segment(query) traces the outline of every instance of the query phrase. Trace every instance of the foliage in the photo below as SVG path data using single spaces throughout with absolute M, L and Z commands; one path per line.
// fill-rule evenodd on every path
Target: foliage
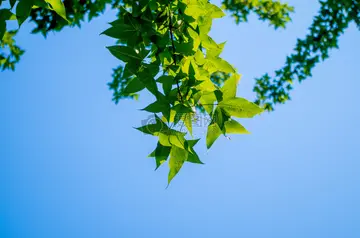
M 275 29 L 280 27 L 285 28 L 286 23 L 291 20 L 290 14 L 295 9 L 287 4 L 283 4 L 279 1 L 263 0 L 223 0 L 222 4 L 224 5 L 225 9 L 231 12 L 233 17 L 234 17 L 237 24 L 241 22 L 246 22 L 248 19 L 248 15 L 252 12 L 258 15 L 260 20 L 265 21 L 269 21 L 270 25 L 274 25 Z
M 215 42 L 209 35 L 213 20 L 225 16 L 223 10 L 206 0 L 101 0 L 97 1 L 87 0 L 0 0 L 0 68 L 14 70 L 24 52 L 16 43 L 14 37 L 19 29 L 10 29 L 7 24 L 12 21 L 17 23 L 19 27 L 28 19 L 36 24 L 31 33 L 39 33 L 45 36 L 52 31 L 60 31 L 67 26 L 80 26 L 86 20 L 90 20 L 100 15 L 107 9 L 117 10 L 117 18 L 102 34 L 116 39 L 116 45 L 107 47 L 111 54 L 121 61 L 113 71 L 113 81 L 109 84 L 115 103 L 124 98 L 138 99 L 140 91 L 147 90 L 153 95 L 155 101 L 142 110 L 154 114 L 155 122 L 136 128 L 141 132 L 157 137 L 158 141 L 156 148 L 149 156 L 155 158 L 156 169 L 167 160 L 170 168 L 168 180 L 169 184 L 185 162 L 203 164 L 194 149 L 199 139 L 192 138 L 192 123 L 198 113 L 205 113 L 211 118 L 206 137 L 206 145 L 209 149 L 219 136 L 233 133 L 242 134 L 250 133 L 233 118 L 250 118 L 262 112 L 258 104 L 271 111 L 275 103 L 283 103 L 290 98 L 289 93 L 295 80 L 301 81 L 310 76 L 315 65 L 328 57 L 330 49 L 338 47 L 338 39 L 351 22 L 355 22 L 360 29 L 360 0 L 334 0 L 320 1 L 321 7 L 305 39 L 297 41 L 295 52 L 286 58 L 285 66 L 272 77 L 268 74 L 256 79 L 254 90 L 258 95 L 255 104 L 235 95 L 240 76 L 233 66 L 220 57 L 225 44 Z M 222 8 L 233 16 L 236 23 L 246 22 L 250 13 L 257 14 L 260 20 L 269 22 L 275 29 L 282 28 L 291 20 L 290 14 L 294 9 L 290 6 L 275 0 L 222 0 Z M 184 125 L 186 132 L 173 129 L 180 124 Z
M 156 148 L 149 156 L 155 158 L 157 168 L 168 160 L 169 167 L 168 184 L 176 176 L 185 162 L 203 164 L 193 147 L 200 141 L 192 137 L 192 124 L 197 108 L 209 115 L 211 119 L 206 138 L 206 144 L 209 149 L 221 134 L 226 135 L 232 133 L 244 134 L 248 133 L 244 127 L 232 118 L 251 118 L 263 111 L 260 107 L 244 98 L 236 97 L 236 90 L 240 77 L 232 65 L 220 57 L 225 44 L 218 44 L 209 35 L 213 19 L 220 18 L 225 15 L 221 9 L 205 0 L 178 0 L 170 1 L 166 0 L 154 1 L 141 0 L 122 3 L 119 7 L 118 18 L 110 24 L 110 28 L 101 33 L 115 39 L 118 44 L 107 47 L 111 54 L 123 62 L 124 66 L 114 70 L 114 81 L 108 85 L 114 90 L 114 99 L 117 103 L 119 99 L 126 97 L 137 97 L 140 91 L 147 90 L 153 95 L 155 101 L 142 110 L 155 114 L 155 121 L 137 128 L 141 132 L 158 137 L 158 142 Z M 60 0 L 21 0 L 12 2 L 3 21 L 13 19 L 18 21 L 19 27 L 30 16 L 37 22 L 37 18 L 33 18 L 34 13 L 31 9 L 36 9 L 37 16 L 50 15 L 50 24 L 39 25 L 33 32 L 40 32 L 45 35 L 48 31 L 61 29 L 67 24 L 77 24 L 83 19 L 80 15 L 66 13 L 65 3 Z M 216 82 L 214 74 L 230 76 L 228 80 L 221 86 Z M 186 131 L 175 130 L 174 126 L 182 122 L 186 126 Z M 100 12 L 108 1 L 103 1 L 99 8 Z M 5 24 L 3 28 L 4 34 L 8 34 Z M 59 22 L 56 26 L 51 22 Z
M 196 112 L 194 108 L 202 106 L 212 119 L 208 129 L 206 142 L 208 149 L 221 134 L 234 133 L 244 133 L 244 128 L 231 117 L 249 118 L 261 113 L 262 109 L 245 99 L 236 97 L 236 87 L 240 77 L 232 66 L 219 56 L 225 44 L 217 44 L 208 34 L 211 28 L 212 19 L 225 16 L 221 9 L 205 0 L 183 0 L 181 1 L 141 1 L 120 9 L 119 16 L 103 34 L 117 39 L 119 44 L 107 48 L 117 58 L 126 64 L 121 73 L 124 78 L 128 78 L 129 82 L 123 90 L 124 95 L 131 95 L 146 89 L 154 96 L 155 101 L 142 110 L 157 114 L 155 122 L 138 128 L 141 132 L 158 137 L 157 148 L 149 155 L 155 158 L 158 167 L 169 158 L 169 183 L 179 171 L 185 162 L 202 164 L 193 147 L 198 142 L 187 135 L 192 133 L 192 120 Z M 224 87 L 219 87 L 211 81 L 211 75 L 218 71 L 231 74 L 231 78 L 225 82 Z M 187 133 L 172 129 L 175 125 L 182 122 L 187 127 Z M 161 84 L 161 90 L 157 86 Z
M 257 99 L 256 103 L 263 105 L 268 110 L 273 110 L 274 104 L 283 103 L 290 99 L 289 93 L 292 89 L 292 85 L 294 81 L 302 81 L 312 75 L 312 71 L 319 62 L 323 61 L 329 57 L 329 51 L 334 48 L 338 48 L 338 39 L 344 32 L 350 23 L 354 22 L 360 30 L 360 0 L 329 0 L 325 1 L 320 1 L 321 7 L 318 14 L 309 29 L 309 34 L 303 39 L 298 39 L 294 50 L 295 52 L 287 57 L 284 67 L 276 71 L 273 77 L 268 74 L 256 79 L 256 84 L 253 91 L 257 93 Z

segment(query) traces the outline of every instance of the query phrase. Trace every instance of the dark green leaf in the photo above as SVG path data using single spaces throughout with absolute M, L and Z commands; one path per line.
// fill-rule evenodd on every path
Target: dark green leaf
M 21 0 L 17 5 L 16 10 L 16 14 L 19 26 L 21 26 L 24 21 L 28 18 L 32 7 L 34 4 L 34 0 Z
M 132 79 L 131 79 L 128 84 L 124 91 L 124 92 L 129 94 L 131 93 L 135 93 L 140 91 L 144 89 L 145 87 L 145 85 L 136 77 Z
M 130 62 L 133 60 L 142 60 L 142 57 L 135 52 L 135 50 L 129 47 L 125 46 L 109 46 L 111 47 L 107 47 L 112 54 L 117 58 L 125 62 Z
M 163 101 L 157 101 L 149 105 L 143 109 L 141 109 L 149 112 L 156 113 L 163 112 L 164 110 L 168 110 L 170 109 L 170 105 L 167 102 Z
M 158 142 L 156 149 L 148 156 L 151 157 L 155 157 L 156 163 L 156 169 L 154 170 L 157 170 L 160 166 L 162 164 L 168 159 L 170 153 L 171 147 L 167 147 L 162 145 L 159 143 Z
M 137 31 L 134 27 L 123 23 L 120 23 L 106 30 L 102 33 L 100 34 L 103 34 L 113 38 L 124 40 L 128 40 L 131 37 L 135 35 L 136 35 Z
M 6 22 L 4 20 L 0 20 L 0 39 L 1 41 L 6 31 Z
M 157 82 L 161 83 L 163 87 L 163 90 L 165 95 L 169 95 L 170 92 L 172 88 L 172 86 L 174 82 L 174 77 L 172 76 L 166 75 L 164 75 L 160 77 L 157 80 Z
M 12 9 L 14 5 L 15 5 L 16 1 L 17 0 L 10 0 L 10 5 Z

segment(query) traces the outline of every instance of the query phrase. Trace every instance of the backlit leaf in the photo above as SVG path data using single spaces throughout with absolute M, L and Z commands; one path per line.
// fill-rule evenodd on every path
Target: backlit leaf
M 225 133 L 230 134 L 250 134 L 241 124 L 234 120 L 230 120 L 225 122 Z
M 233 74 L 231 77 L 226 80 L 221 90 L 223 93 L 223 100 L 231 99 L 232 98 L 236 97 L 236 92 L 238 83 L 240 79 L 240 75 L 238 74 Z
M 216 140 L 222 133 L 222 132 L 217 123 L 212 123 L 214 124 L 210 124 L 208 127 L 206 139 L 206 145 L 208 149 L 211 147 Z
M 65 7 L 62 1 L 60 0 L 44 0 L 49 3 L 54 11 L 59 15 L 66 20 L 67 20 Z
M 159 143 L 158 142 L 156 149 L 148 156 L 151 157 L 155 157 L 156 165 L 155 171 L 156 170 L 162 165 L 168 158 L 170 153 L 171 147 L 167 147 L 162 145 Z
M 184 149 L 179 148 L 175 146 L 172 146 L 170 153 L 169 167 L 170 169 L 168 176 L 168 183 L 169 185 L 172 180 L 178 173 L 182 167 L 185 161 L 187 160 L 188 156 L 189 153 Z
M 240 118 L 251 118 L 258 114 L 259 114 L 264 111 L 257 105 L 243 98 L 231 98 L 233 99 L 228 99 L 221 102 L 217 105 L 220 107 L 225 111 L 231 116 L 237 117 Z

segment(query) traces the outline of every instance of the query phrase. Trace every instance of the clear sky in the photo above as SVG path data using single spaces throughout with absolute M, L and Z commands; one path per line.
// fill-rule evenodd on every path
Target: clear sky
M 230 141 L 224 138 L 219 139 L 210 150 L 206 152 L 204 139 L 199 142 L 197 149 L 205 165 L 186 164 L 167 190 L 166 188 L 168 167 L 164 166 L 154 173 L 155 162 L 146 156 L 156 147 L 155 137 L 146 136 L 131 127 L 139 126 L 147 114 L 138 110 L 152 101 L 151 97 L 143 95 L 140 101 L 125 100 L 116 105 L 111 100 L 111 93 L 105 84 L 111 80 L 111 69 L 119 63 L 104 47 L 113 44 L 113 39 L 99 35 L 115 15 L 110 12 L 79 29 L 67 29 L 60 33 L 52 34 L 45 40 L 39 35 L 28 35 L 32 25 L 25 25 L 16 41 L 27 51 L 15 72 L 0 72 L 0 237 L 5 238 L 138 237 L 205 238 L 305 238 L 360 238 L 360 145 L 359 132 L 360 110 L 358 105 L 360 82 L 359 77 L 360 33 L 353 24 L 340 39 L 340 50 L 331 51 L 331 58 L 317 67 L 312 78 L 296 86 L 292 94 L 292 101 L 254 119 L 241 121 L 253 134 L 233 136 Z M 296 38 L 304 36 L 319 6 L 314 0 L 291 0 L 297 10 L 286 30 L 275 31 L 252 16 L 249 24 L 234 25 L 232 19 L 224 18 L 215 22 L 212 34 L 218 42 L 227 40 L 223 57 L 235 65 L 243 75 L 237 95 L 251 99 L 255 98 L 252 89 L 254 78 L 283 66 L 286 55 L 292 51 Z M 200 135 L 205 133 L 205 128 L 199 128 Z

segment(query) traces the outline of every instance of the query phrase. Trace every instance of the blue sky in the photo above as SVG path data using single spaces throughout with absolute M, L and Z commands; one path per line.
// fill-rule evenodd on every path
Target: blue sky
M 197 149 L 205 165 L 186 164 L 167 190 L 166 186 L 168 167 L 164 166 L 154 173 L 155 162 L 147 156 L 156 145 L 155 139 L 135 131 L 132 127 L 139 126 L 147 114 L 138 110 L 154 100 L 146 94 L 138 101 L 125 100 L 116 105 L 111 100 L 111 93 L 105 84 L 111 80 L 111 69 L 119 63 L 104 47 L 113 44 L 113 39 L 98 35 L 115 16 L 110 12 L 79 29 L 67 29 L 60 33 L 52 34 L 45 40 L 39 35 L 28 35 L 32 25 L 25 24 L 17 40 L 27 51 L 15 72 L 1 72 L 0 78 L 0 237 L 8 238 L 107 237 L 155 237 L 190 238 L 195 237 L 298 238 L 344 238 L 360 237 L 360 192 L 359 188 L 360 152 L 359 127 L 360 113 L 358 105 L 360 38 L 359 32 L 353 24 L 340 39 L 340 50 L 331 51 L 331 58 L 317 67 L 312 78 L 296 86 L 292 94 L 292 101 L 254 119 L 241 121 L 253 134 L 234 136 L 229 140 L 220 138 L 208 152 L 205 148 L 205 140 L 200 141 Z M 296 38 L 304 36 L 319 6 L 314 0 L 289 1 L 297 10 L 286 30 L 274 30 L 252 16 L 249 24 L 234 25 L 232 19 L 226 18 L 214 22 L 212 35 L 219 42 L 228 40 L 222 56 L 235 65 L 243 76 L 239 85 L 238 96 L 254 99 L 252 89 L 255 78 L 282 66 L 286 55 L 292 51 Z M 205 134 L 205 128 L 199 128 L 199 135 Z

